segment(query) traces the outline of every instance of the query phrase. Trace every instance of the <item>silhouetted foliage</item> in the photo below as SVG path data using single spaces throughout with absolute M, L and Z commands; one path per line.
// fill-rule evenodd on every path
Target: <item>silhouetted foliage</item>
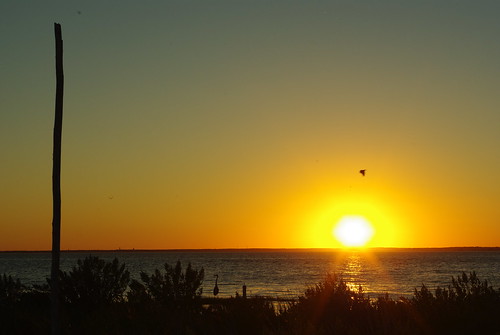
M 127 297 L 130 308 L 129 312 L 135 317 L 146 321 L 137 331 L 153 334 L 161 333 L 170 334 L 181 334 L 192 332 L 201 324 L 202 311 L 201 298 L 204 275 L 204 269 L 197 270 L 192 268 L 190 262 L 184 272 L 180 261 L 173 267 L 166 263 L 164 265 L 164 273 L 157 269 L 150 275 L 141 271 L 141 282 L 132 279 Z
M 3 274 L 0 278 L 0 334 L 29 334 L 48 333 L 50 328 L 50 303 L 48 286 L 44 291 L 40 288 L 29 288 L 22 284 L 19 279 L 14 279 L 10 276 Z
M 298 302 L 290 306 L 282 315 L 289 324 L 290 330 L 298 334 L 316 334 L 337 333 L 346 334 L 354 326 L 362 333 L 370 333 L 369 323 L 372 317 L 372 310 L 369 298 L 363 294 L 361 286 L 356 290 L 351 289 L 344 281 L 335 275 L 328 274 L 325 280 L 306 290 L 304 296 L 299 297 Z
M 67 303 L 74 304 L 78 304 L 90 307 L 94 307 L 99 305 L 122 302 L 124 298 L 124 293 L 129 283 L 130 279 L 129 271 L 125 269 L 125 264 L 120 265 L 116 258 L 111 262 L 107 262 L 95 256 L 89 256 L 82 260 L 78 260 L 76 265 L 69 273 L 65 272 L 60 272 L 60 286 L 62 299 Z
M 202 293 L 202 285 L 204 277 L 204 269 L 194 270 L 189 262 L 185 272 L 182 272 L 182 266 L 179 260 L 174 267 L 165 263 L 164 267 L 165 271 L 164 273 L 157 269 L 151 276 L 142 271 L 140 275 L 143 284 L 133 279 L 130 288 L 128 295 L 128 300 L 132 302 L 142 302 L 146 300 L 150 300 L 164 304 L 169 305 L 175 302 L 187 302 L 199 299 Z
M 19 279 L 14 279 L 9 275 L 3 274 L 0 278 L 0 303 L 12 303 L 18 301 L 22 293 L 25 288 L 21 283 Z
M 451 284 L 447 288 L 436 287 L 434 295 L 424 284 L 419 290 L 415 289 L 414 297 L 411 302 L 415 309 L 427 322 L 426 326 L 430 327 L 437 332 L 443 332 L 454 328 L 458 334 L 472 333 L 476 331 L 477 325 L 481 325 L 481 328 L 484 333 L 493 333 L 500 330 L 498 318 L 500 309 L 500 292 L 495 290 L 485 281 L 481 282 L 474 271 L 468 275 L 464 273 L 456 278 L 452 277 Z
M 496 291 L 485 282 L 481 282 L 474 272 L 469 275 L 463 274 L 452 281 L 448 288 L 437 288 L 434 295 L 425 285 L 415 290 L 413 299 L 402 298 L 395 300 L 386 295 L 373 300 L 368 299 L 360 289 L 354 290 L 336 276 L 330 274 L 324 281 L 309 289 L 298 300 L 281 313 L 280 333 L 285 334 L 449 334 L 468 334 L 472 333 L 495 334 L 500 331 L 500 323 L 497 315 L 500 308 L 500 292 Z
M 184 272 L 179 261 L 174 268 L 165 263 L 165 272 L 156 270 L 152 275 L 141 273 L 141 281 L 133 280 L 130 284 L 126 300 L 122 295 L 129 282 L 127 270 L 115 260 L 107 263 L 94 256 L 79 261 L 70 273 L 61 273 L 65 283 L 62 328 L 64 334 L 280 334 L 434 334 L 500 334 L 500 291 L 494 289 L 485 281 L 480 281 L 474 272 L 453 278 L 446 288 L 437 287 L 433 292 L 424 285 L 416 289 L 412 298 L 393 299 L 387 294 L 370 300 L 360 288 L 352 288 L 338 276 L 329 275 L 321 282 L 307 289 L 298 299 L 283 305 L 275 306 L 270 298 L 261 297 L 201 298 L 201 286 L 204 275 L 203 269 L 193 270 L 190 263 Z M 47 334 L 50 328 L 49 301 L 49 288 L 45 286 L 27 288 L 18 281 L 4 275 L 0 279 L 0 334 Z
M 277 315 L 272 303 L 269 299 L 262 297 L 243 298 L 237 295 L 235 298 L 225 299 L 216 298 L 212 300 L 215 303 L 210 304 L 205 312 L 204 328 L 211 334 L 272 334 L 278 328 L 277 321 Z

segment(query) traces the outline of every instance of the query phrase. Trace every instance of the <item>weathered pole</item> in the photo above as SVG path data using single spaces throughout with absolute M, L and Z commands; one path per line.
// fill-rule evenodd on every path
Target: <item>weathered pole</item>
M 63 62 L 63 44 L 61 28 L 60 24 L 54 22 L 56 61 L 56 88 L 55 111 L 55 116 L 53 138 L 53 160 L 52 183 L 53 205 L 52 238 L 52 253 L 51 276 L 51 331 L 53 335 L 59 335 L 61 330 L 60 319 L 60 291 L 59 278 L 60 256 L 60 241 L 61 219 L 61 189 L 60 185 L 61 163 L 62 122 L 63 114 L 63 97 L 64 85 Z

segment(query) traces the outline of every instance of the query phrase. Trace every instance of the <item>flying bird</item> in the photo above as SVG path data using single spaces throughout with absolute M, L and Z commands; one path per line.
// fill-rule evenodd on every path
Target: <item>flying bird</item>
M 363 176 L 365 176 L 366 170 L 367 169 L 362 169 L 358 171 L 360 172 L 359 173 Z
M 216 296 L 217 296 L 218 292 L 219 294 L 219 289 L 217 284 L 218 278 L 218 274 L 215 275 L 216 279 L 215 284 L 213 291 L 213 295 Z

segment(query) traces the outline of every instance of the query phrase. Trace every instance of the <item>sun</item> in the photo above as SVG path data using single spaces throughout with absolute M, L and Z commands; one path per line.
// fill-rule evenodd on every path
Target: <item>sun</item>
M 367 244 L 374 234 L 374 230 L 372 226 L 364 217 L 360 216 L 343 216 L 338 222 L 334 228 L 332 232 L 335 238 L 342 243 L 345 247 L 361 247 Z

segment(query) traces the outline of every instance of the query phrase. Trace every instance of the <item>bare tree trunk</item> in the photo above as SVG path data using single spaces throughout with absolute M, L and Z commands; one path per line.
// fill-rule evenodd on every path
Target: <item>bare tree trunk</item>
M 63 65 L 63 45 L 61 27 L 59 23 L 54 23 L 56 47 L 56 88 L 55 117 L 53 139 L 53 165 L 52 182 L 53 204 L 52 239 L 52 255 L 51 278 L 51 334 L 56 335 L 61 334 L 60 315 L 60 287 L 59 282 L 60 248 L 61 207 L 61 189 L 60 185 L 61 157 L 62 127 L 64 82 Z

